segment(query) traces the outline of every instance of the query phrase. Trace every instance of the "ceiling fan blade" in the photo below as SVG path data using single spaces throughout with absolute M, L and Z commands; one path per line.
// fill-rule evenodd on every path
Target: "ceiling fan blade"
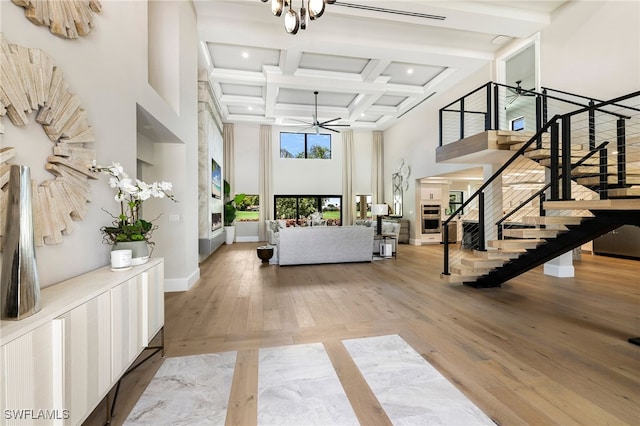
M 292 121 L 300 123 L 305 124 L 312 126 L 314 123 L 306 121 L 296 119 L 292 118 L 288 118 L 285 120 L 290 121 Z
M 320 125 L 321 126 L 317 126 L 319 127 L 326 130 L 337 133 L 341 133 L 338 130 L 332 129 L 331 128 Z
M 328 124 L 328 126 L 333 127 L 350 127 L 350 125 L 348 124 Z
M 325 125 L 332 122 L 337 121 L 343 119 L 340 117 L 339 118 L 335 118 L 330 120 L 328 120 L 320 123 L 318 124 Z

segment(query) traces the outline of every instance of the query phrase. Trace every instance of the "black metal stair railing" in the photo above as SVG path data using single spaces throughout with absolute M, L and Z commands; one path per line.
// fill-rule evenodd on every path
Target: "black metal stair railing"
M 640 92 L 636 92 L 605 102 L 591 102 L 587 106 L 571 101 L 566 104 L 581 106 L 577 109 L 554 117 L 543 125 L 524 143 L 515 146 L 514 154 L 459 207 L 442 223 L 443 241 L 444 246 L 443 275 L 451 275 L 450 268 L 455 258 L 450 256 L 449 223 L 456 218 L 464 222 L 466 217 L 473 217 L 475 224 L 475 234 L 468 238 L 464 228 L 461 247 L 487 251 L 486 242 L 493 237 L 502 238 L 503 225 L 514 216 L 525 217 L 529 214 L 540 215 L 545 196 L 547 200 L 598 199 L 608 198 L 610 189 L 624 189 L 635 183 L 640 184 Z M 464 256 L 465 250 L 453 250 L 455 257 Z M 614 151 L 610 154 L 606 146 L 615 141 Z M 484 85 L 475 91 L 487 90 L 497 85 Z M 540 108 L 541 101 L 536 101 L 536 112 L 544 108 Z M 531 179 L 532 172 L 538 173 L 539 178 Z M 468 281 L 474 281 L 478 276 L 469 276 Z M 630 175 L 627 167 L 631 164 L 633 168 Z M 527 176 L 518 182 L 518 175 Z M 504 191 L 505 183 L 512 186 Z M 539 144 L 543 139 L 547 141 L 543 146 Z M 469 212 L 473 212 L 476 216 L 469 216 Z

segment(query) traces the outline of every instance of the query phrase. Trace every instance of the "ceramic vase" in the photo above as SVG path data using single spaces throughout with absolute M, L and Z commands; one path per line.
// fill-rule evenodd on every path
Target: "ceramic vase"
M 40 289 L 36 262 L 32 202 L 32 187 L 29 167 L 18 165 L 10 165 L 8 197 L 2 258 L 2 271 L 0 275 L 0 318 L 8 320 L 19 320 L 34 314 L 40 310 Z

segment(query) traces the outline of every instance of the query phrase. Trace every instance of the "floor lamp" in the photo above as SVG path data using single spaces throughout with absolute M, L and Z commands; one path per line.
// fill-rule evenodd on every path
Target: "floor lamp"
M 372 214 L 377 216 L 377 235 L 381 235 L 382 231 L 382 218 L 388 214 L 389 209 L 387 204 L 374 204 L 372 208 Z

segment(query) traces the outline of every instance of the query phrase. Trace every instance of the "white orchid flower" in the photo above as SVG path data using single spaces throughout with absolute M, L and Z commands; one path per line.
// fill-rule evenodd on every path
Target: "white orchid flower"
M 124 171 L 123 167 L 120 163 L 114 162 L 113 161 L 111 169 L 111 173 L 115 176 L 118 176 L 124 173 Z

